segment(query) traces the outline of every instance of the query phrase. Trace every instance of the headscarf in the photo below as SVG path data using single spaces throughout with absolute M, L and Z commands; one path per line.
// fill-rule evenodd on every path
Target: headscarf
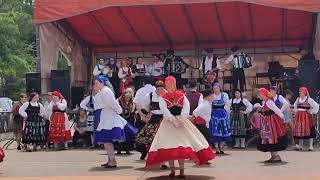
M 272 95 L 271 95 L 270 91 L 269 91 L 265 88 L 260 88 L 258 91 L 258 93 L 265 96 L 270 99 L 272 99 Z
M 106 76 L 98 76 L 96 79 L 96 80 L 105 86 L 109 87 L 114 93 L 114 91 L 113 86 L 109 80 Z
M 166 91 L 172 92 L 177 90 L 176 84 L 176 80 L 173 76 L 169 76 L 165 78 L 165 88 L 168 90 Z
M 126 88 L 126 89 L 123 94 L 124 96 L 128 95 L 129 96 L 133 99 L 134 95 L 134 90 L 131 88 Z
M 307 88 L 308 87 L 301 87 L 300 86 L 299 91 L 303 93 L 307 96 L 309 96 L 309 92 Z
M 219 83 L 215 83 L 212 85 L 212 89 L 217 88 L 219 88 L 222 93 L 222 89 L 220 84 Z
M 53 90 L 52 95 L 55 96 L 59 97 L 59 99 L 64 99 L 63 95 L 58 91 L 54 91 Z

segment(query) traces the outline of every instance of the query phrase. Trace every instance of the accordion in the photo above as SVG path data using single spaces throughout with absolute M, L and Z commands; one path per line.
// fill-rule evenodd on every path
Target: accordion
M 172 61 L 169 63 L 168 64 L 166 68 L 166 71 L 170 73 L 181 74 L 185 73 L 186 71 L 187 66 L 181 61 Z
M 211 71 L 208 71 L 204 76 L 203 80 L 203 84 L 209 86 L 211 86 L 215 80 L 216 78 L 216 73 Z

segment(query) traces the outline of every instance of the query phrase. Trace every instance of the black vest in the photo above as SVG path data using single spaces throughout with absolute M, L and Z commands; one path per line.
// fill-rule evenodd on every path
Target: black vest
M 207 56 L 206 56 L 202 58 L 202 67 L 203 75 L 205 75 L 206 74 L 205 69 L 205 61 Z M 213 56 L 212 67 L 212 69 L 215 69 L 217 66 L 217 57 Z

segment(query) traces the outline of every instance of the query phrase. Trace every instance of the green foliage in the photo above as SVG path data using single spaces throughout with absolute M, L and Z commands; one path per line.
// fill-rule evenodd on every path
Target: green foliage
M 57 69 L 60 70 L 70 70 L 70 68 L 68 64 L 68 61 L 64 55 L 60 50 L 58 56 L 58 60 Z
M 33 9 L 33 1 L 19 0 L 0 0 L 0 76 L 1 80 L 0 85 L 0 96 L 8 96 L 12 98 L 16 99 L 16 95 L 20 93 L 25 91 L 25 73 L 31 71 L 35 69 L 36 62 L 35 57 L 35 26 L 32 19 Z

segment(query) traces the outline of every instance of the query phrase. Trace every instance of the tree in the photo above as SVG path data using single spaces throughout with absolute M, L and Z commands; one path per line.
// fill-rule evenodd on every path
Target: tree
M 12 98 L 16 98 L 18 94 L 25 91 L 25 80 L 24 82 L 26 72 L 34 70 L 36 64 L 35 55 L 35 26 L 32 19 L 33 9 L 33 1 L 19 0 L 0 0 L 0 95 L 4 96 L 8 96 Z

